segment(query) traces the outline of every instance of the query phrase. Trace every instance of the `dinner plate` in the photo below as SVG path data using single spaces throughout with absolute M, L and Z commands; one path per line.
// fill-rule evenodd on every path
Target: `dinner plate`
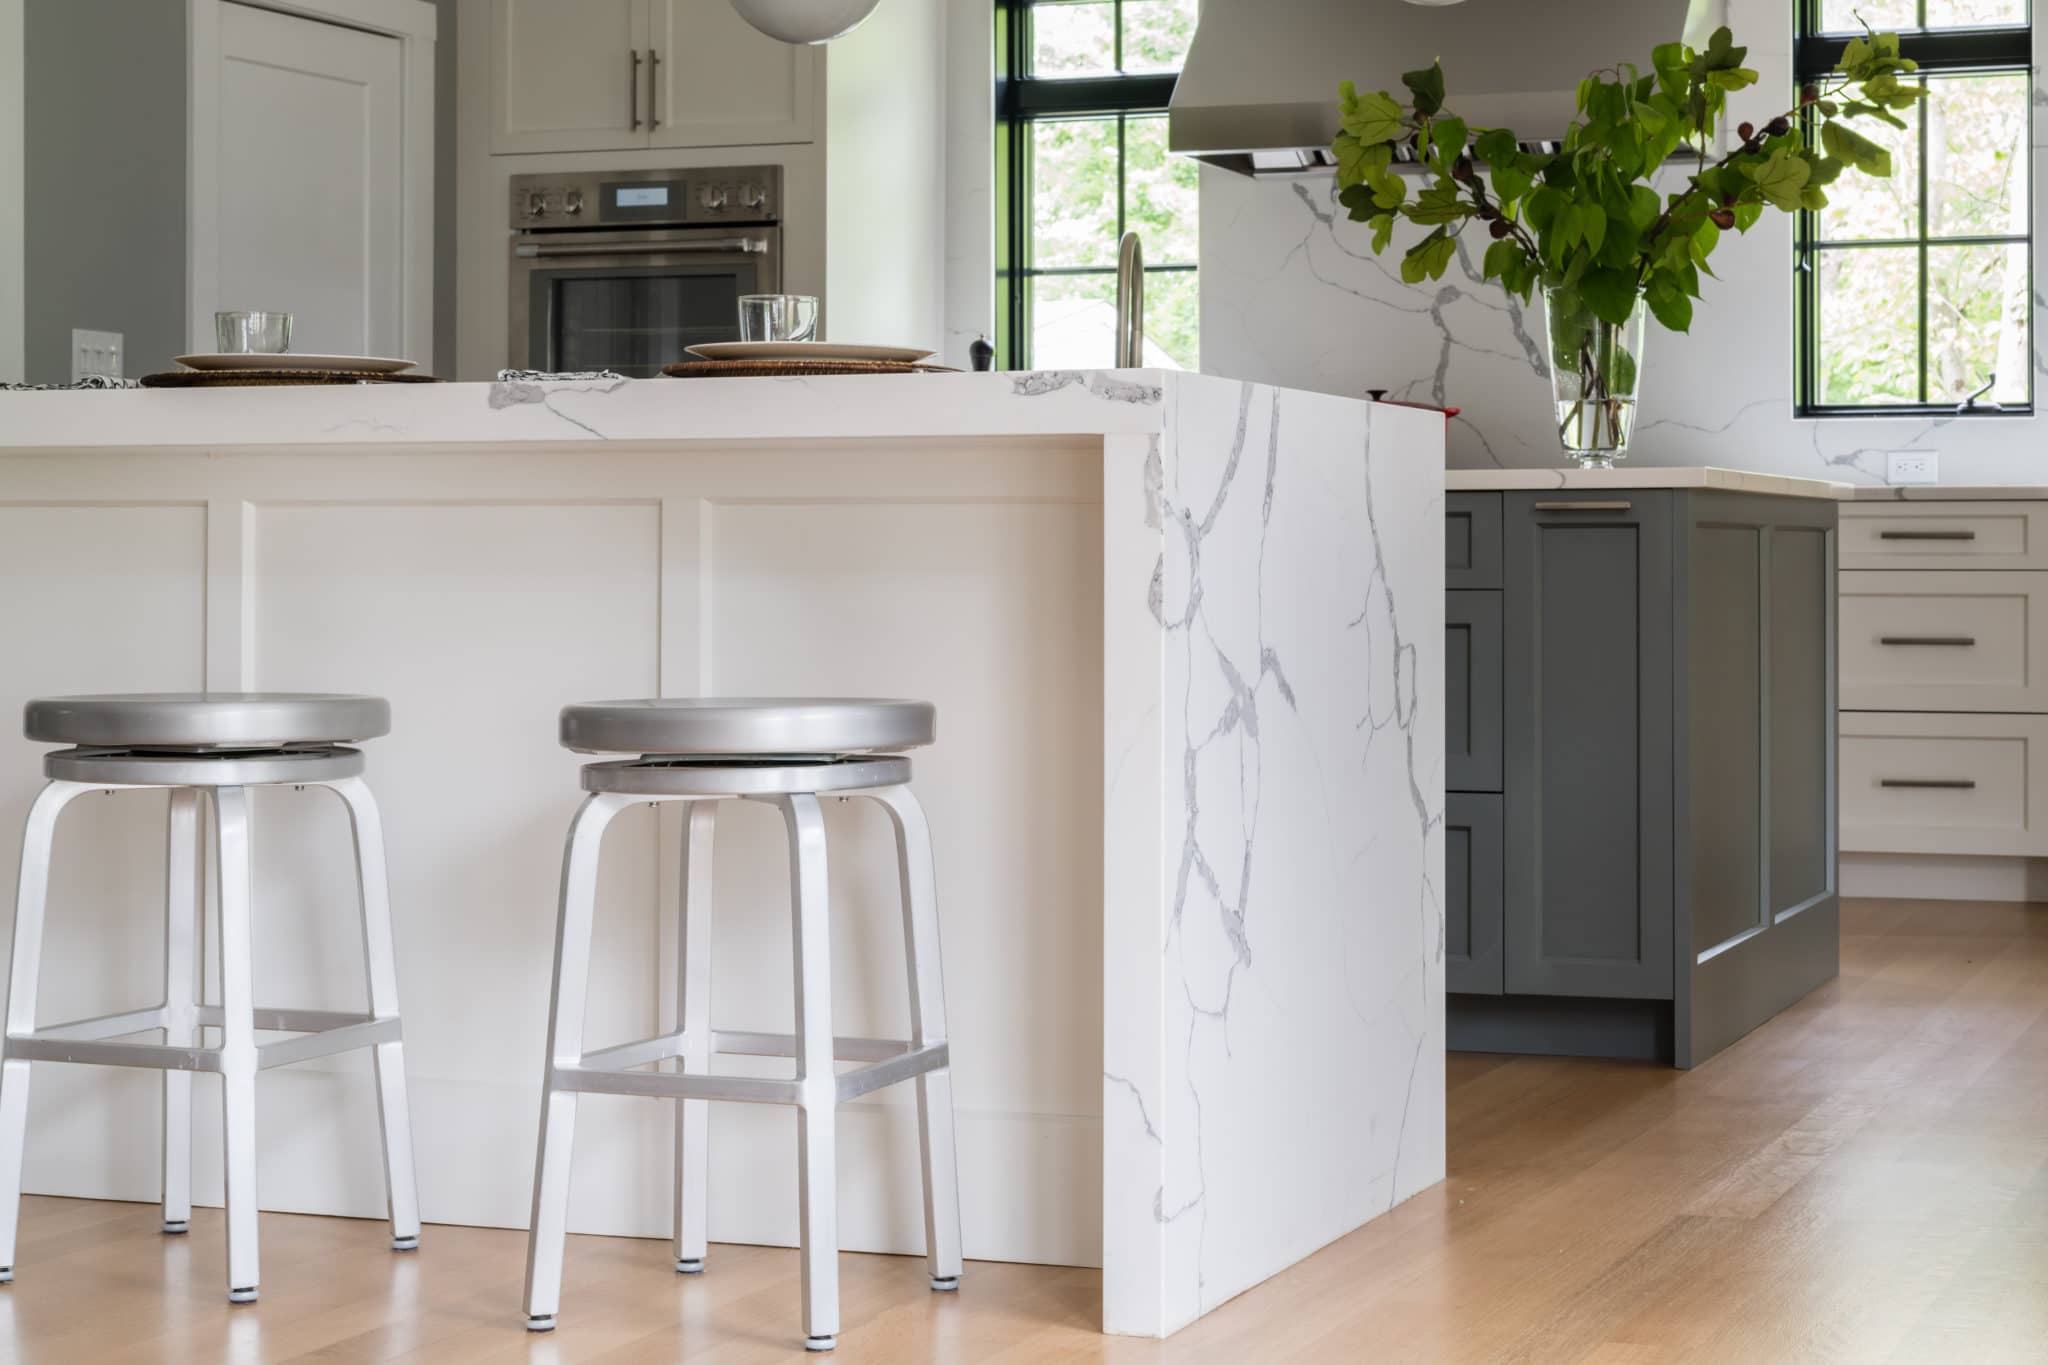
M 929 358 L 935 352 L 926 349 L 830 342 L 743 342 L 709 343 L 686 347 L 688 352 L 707 360 L 859 360 L 913 363 Z
M 208 371 L 299 369 L 372 374 L 396 373 L 413 368 L 417 362 L 399 358 L 333 355 L 290 352 L 274 354 L 231 353 L 182 355 L 175 358 L 178 363 L 192 369 Z

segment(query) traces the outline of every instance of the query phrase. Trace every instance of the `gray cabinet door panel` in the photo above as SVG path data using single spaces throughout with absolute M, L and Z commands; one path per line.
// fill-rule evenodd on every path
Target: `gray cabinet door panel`
M 1514 493 L 1504 497 L 1504 553 L 1505 779 L 1504 980 L 1508 993 L 1664 999 L 1673 993 L 1673 542 L 1671 497 L 1663 491 L 1634 491 L 1582 501 L 1566 495 Z
M 1502 787 L 1502 671 L 1501 593 L 1492 591 L 1452 591 L 1446 594 L 1445 676 L 1446 688 L 1446 788 L 1453 791 L 1498 792 Z
M 1446 797 L 1445 989 L 1454 993 L 1500 995 L 1505 987 L 1502 948 L 1502 799 L 1499 795 L 1452 792 Z
M 1681 956 L 1674 1000 L 1674 1061 L 1694 1066 L 1805 994 L 1838 971 L 1838 911 L 1834 888 L 1835 640 L 1834 505 L 1758 495 L 1687 493 L 1675 520 L 1683 544 L 1677 587 L 1686 625 L 1677 642 L 1676 693 L 1685 724 L 1676 825 L 1679 837 L 1674 911 Z
M 1497 589 L 1501 587 L 1502 545 L 1502 493 L 1448 493 L 1446 504 L 1446 587 L 1452 589 Z

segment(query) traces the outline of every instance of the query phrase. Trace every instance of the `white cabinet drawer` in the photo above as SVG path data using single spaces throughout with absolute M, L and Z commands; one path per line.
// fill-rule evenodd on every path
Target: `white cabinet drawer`
M 1850 571 L 1839 574 L 1839 705 L 1845 710 L 1896 710 L 2048 712 L 2048 574 L 2032 572 L 1938 572 Z
M 1839 779 L 1841 851 L 2006 855 L 2048 855 L 2048 717 L 2019 715 L 1844 713 L 1840 717 Z
M 1845 569 L 2048 569 L 2048 502 L 1858 503 L 1842 507 L 1839 526 L 1839 568 Z

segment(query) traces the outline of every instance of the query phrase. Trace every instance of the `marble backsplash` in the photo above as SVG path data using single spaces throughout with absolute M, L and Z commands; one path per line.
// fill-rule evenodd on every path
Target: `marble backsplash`
M 1561 463 L 1550 412 L 1540 304 L 1526 310 L 1478 273 L 1484 235 L 1472 233 L 1443 280 L 1410 287 L 1399 281 L 1398 254 L 1375 258 L 1365 230 L 1345 217 L 1330 176 L 1258 181 L 1205 166 L 1200 187 L 1203 368 L 1232 377 L 1354 396 L 1385 388 L 1393 397 L 1460 406 L 1449 433 L 1448 460 L 1453 467 L 1546 466 Z M 1717 465 L 1861 483 L 1883 483 L 1889 451 L 1937 452 L 1943 483 L 2034 483 L 2048 477 L 2048 460 L 2037 418 L 2006 416 L 1797 419 L 1793 414 L 1791 219 L 1772 213 L 1745 237 L 1725 239 L 1688 336 L 1652 327 L 1645 345 L 1643 405 L 1629 458 L 1645 464 Z M 1768 92 L 1790 87 L 1790 58 L 1782 6 L 1734 0 L 1730 18 Z M 2048 91 L 2035 91 L 2033 157 L 2037 223 L 2043 220 L 2042 181 L 2048 178 Z M 2048 295 L 2036 279 L 2034 358 L 2038 404 L 2048 405 L 2048 355 L 2039 331 L 2048 323 Z M 1737 117 L 1768 116 L 1761 99 L 1737 105 Z

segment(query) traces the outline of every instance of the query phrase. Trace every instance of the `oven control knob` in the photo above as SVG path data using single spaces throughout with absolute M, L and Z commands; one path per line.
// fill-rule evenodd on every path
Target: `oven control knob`
M 701 191 L 701 202 L 707 210 L 717 211 L 726 208 L 728 201 L 728 189 L 721 185 L 706 185 Z
M 576 215 L 582 212 L 584 205 L 584 198 L 581 190 L 572 188 L 564 192 L 562 204 L 563 212 L 569 215 Z
M 527 193 L 526 200 L 526 211 L 528 216 L 536 217 L 545 215 L 547 206 L 545 192 L 541 190 L 532 190 Z
M 767 196 L 764 188 L 758 184 L 750 183 L 743 187 L 743 197 L 745 206 L 752 209 L 760 209 L 766 204 Z

